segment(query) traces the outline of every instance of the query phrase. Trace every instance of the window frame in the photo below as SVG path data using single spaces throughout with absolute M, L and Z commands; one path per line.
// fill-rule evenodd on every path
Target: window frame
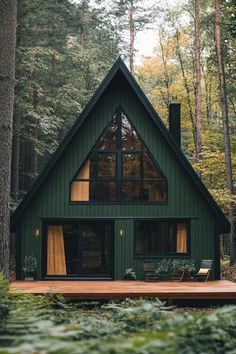
M 157 258 L 155 257 L 161 258 L 165 257 L 172 258 L 176 258 L 181 257 L 185 258 L 191 256 L 191 219 L 181 218 L 171 218 L 165 219 L 161 218 L 163 219 L 135 219 L 133 225 L 133 252 L 134 258 L 140 259 L 149 258 Z M 138 222 L 157 222 L 164 223 L 164 243 L 163 252 L 147 253 L 136 253 L 135 234 L 135 223 Z M 187 252 L 182 253 L 172 252 L 168 252 L 169 230 L 169 226 L 171 223 L 180 224 L 186 224 L 187 234 Z
M 72 204 L 139 204 L 168 204 L 168 183 L 167 179 L 162 171 L 153 158 L 152 154 L 138 133 L 136 129 L 123 108 L 119 106 L 112 116 L 117 116 L 118 122 L 117 121 L 118 128 L 116 133 L 117 149 L 107 149 L 97 150 L 97 146 L 99 143 L 109 124 L 105 127 L 101 134 L 73 178 L 70 182 L 69 189 L 69 203 Z M 85 182 L 92 182 L 96 186 L 96 181 L 110 181 L 116 183 L 116 200 L 98 200 L 94 199 L 83 201 L 71 201 L 71 189 L 72 183 L 76 181 Z M 122 199 L 122 182 L 127 182 L 130 181 L 141 181 L 142 190 L 145 182 L 158 182 L 162 183 L 164 191 L 166 197 L 165 200 L 152 200 L 142 199 L 126 200 Z M 77 177 L 84 167 L 89 158 L 92 153 L 95 153 L 96 159 L 96 168 L 98 168 L 98 155 L 106 154 L 105 155 L 111 154 L 116 156 L 115 168 L 116 172 L 116 176 L 97 176 L 96 178 L 86 179 L 79 179 Z M 141 150 L 127 149 L 122 150 L 122 141 L 119 132 L 121 132 L 121 120 L 122 114 L 124 114 L 132 128 L 136 133 L 138 138 L 141 142 Z M 141 178 L 123 176 L 123 156 L 127 154 L 141 154 Z M 161 177 L 160 179 L 156 178 L 144 178 L 144 168 L 143 157 L 146 152 L 155 168 L 159 173 Z M 95 196 L 95 188 L 94 186 L 93 197 Z

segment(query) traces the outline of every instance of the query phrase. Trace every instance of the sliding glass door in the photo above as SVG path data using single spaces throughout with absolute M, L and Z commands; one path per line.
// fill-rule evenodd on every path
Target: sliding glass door
M 112 278 L 113 268 L 112 256 L 113 250 L 113 223 L 110 221 L 87 221 L 73 222 L 65 221 L 54 224 L 47 225 L 47 240 L 46 244 L 47 266 L 45 272 L 47 277 L 69 277 L 98 278 Z

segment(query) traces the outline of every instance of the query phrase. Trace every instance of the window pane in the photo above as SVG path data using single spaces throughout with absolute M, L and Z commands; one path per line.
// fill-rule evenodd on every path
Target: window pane
M 72 225 L 64 225 L 63 227 L 64 241 L 65 249 L 66 265 L 67 275 L 72 274 L 78 274 L 79 267 L 78 266 L 78 232 L 77 228 Z
M 154 165 L 150 157 L 149 157 L 147 152 L 145 152 L 143 156 L 144 172 L 144 178 L 154 178 L 161 179 L 162 177 L 159 172 L 157 168 Z
M 113 153 L 113 155 L 109 154 L 99 154 L 98 157 L 98 176 L 115 176 L 116 174 L 116 157 Z
M 187 251 L 187 225 L 184 223 L 171 223 L 169 224 L 168 243 L 168 252 L 179 253 L 186 253 Z
M 109 240 L 109 229 L 107 224 L 99 222 L 93 223 L 90 222 L 81 226 L 81 242 L 83 246 L 82 249 L 82 253 L 81 262 L 83 275 L 104 275 L 109 274 L 109 263 L 108 256 L 109 248 L 108 250 Z
M 90 199 L 90 182 L 88 181 L 73 181 L 71 185 L 71 201 L 89 201 Z
M 141 142 L 137 135 L 137 134 L 133 129 L 124 113 L 121 113 L 122 125 L 121 133 L 122 145 L 122 149 L 125 150 L 141 150 Z
M 97 179 L 96 183 L 95 194 L 95 200 L 100 201 L 112 201 L 116 200 L 116 182 L 114 181 L 98 181 Z
M 124 154 L 123 157 L 123 176 L 126 177 L 137 177 L 141 178 L 141 154 Z
M 163 253 L 164 251 L 164 223 L 162 222 L 144 221 L 138 221 L 140 222 L 135 222 L 135 253 L 138 254 L 148 254 Z
M 141 181 L 123 181 L 122 184 L 122 199 L 125 201 L 140 200 L 141 198 Z
M 144 186 L 142 195 L 143 195 L 142 199 L 144 200 L 153 201 L 163 201 L 163 202 L 167 200 L 166 191 L 166 185 L 164 181 L 144 181 Z
M 106 129 L 97 145 L 97 147 L 99 150 L 112 149 L 116 149 L 117 139 L 117 120 L 115 115 L 114 117 Z

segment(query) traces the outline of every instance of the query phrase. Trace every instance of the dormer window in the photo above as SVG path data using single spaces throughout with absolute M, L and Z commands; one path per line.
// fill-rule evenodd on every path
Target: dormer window
M 136 201 L 157 202 L 167 202 L 167 185 L 165 177 L 153 159 L 132 125 L 123 110 L 119 109 L 116 113 L 98 141 L 84 164 L 71 183 L 71 189 L 70 193 L 71 201 L 76 202 L 132 202 Z

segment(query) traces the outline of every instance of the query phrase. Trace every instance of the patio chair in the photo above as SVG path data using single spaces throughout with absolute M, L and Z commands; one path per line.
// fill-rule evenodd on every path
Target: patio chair
M 212 269 L 212 265 L 213 261 L 211 260 L 202 260 L 201 263 L 199 271 L 195 274 L 195 280 L 203 280 L 207 281 L 210 275 Z
M 144 273 L 145 281 L 156 281 L 158 280 L 158 276 L 156 272 L 155 266 L 153 261 L 145 260 L 143 261 L 144 269 Z

